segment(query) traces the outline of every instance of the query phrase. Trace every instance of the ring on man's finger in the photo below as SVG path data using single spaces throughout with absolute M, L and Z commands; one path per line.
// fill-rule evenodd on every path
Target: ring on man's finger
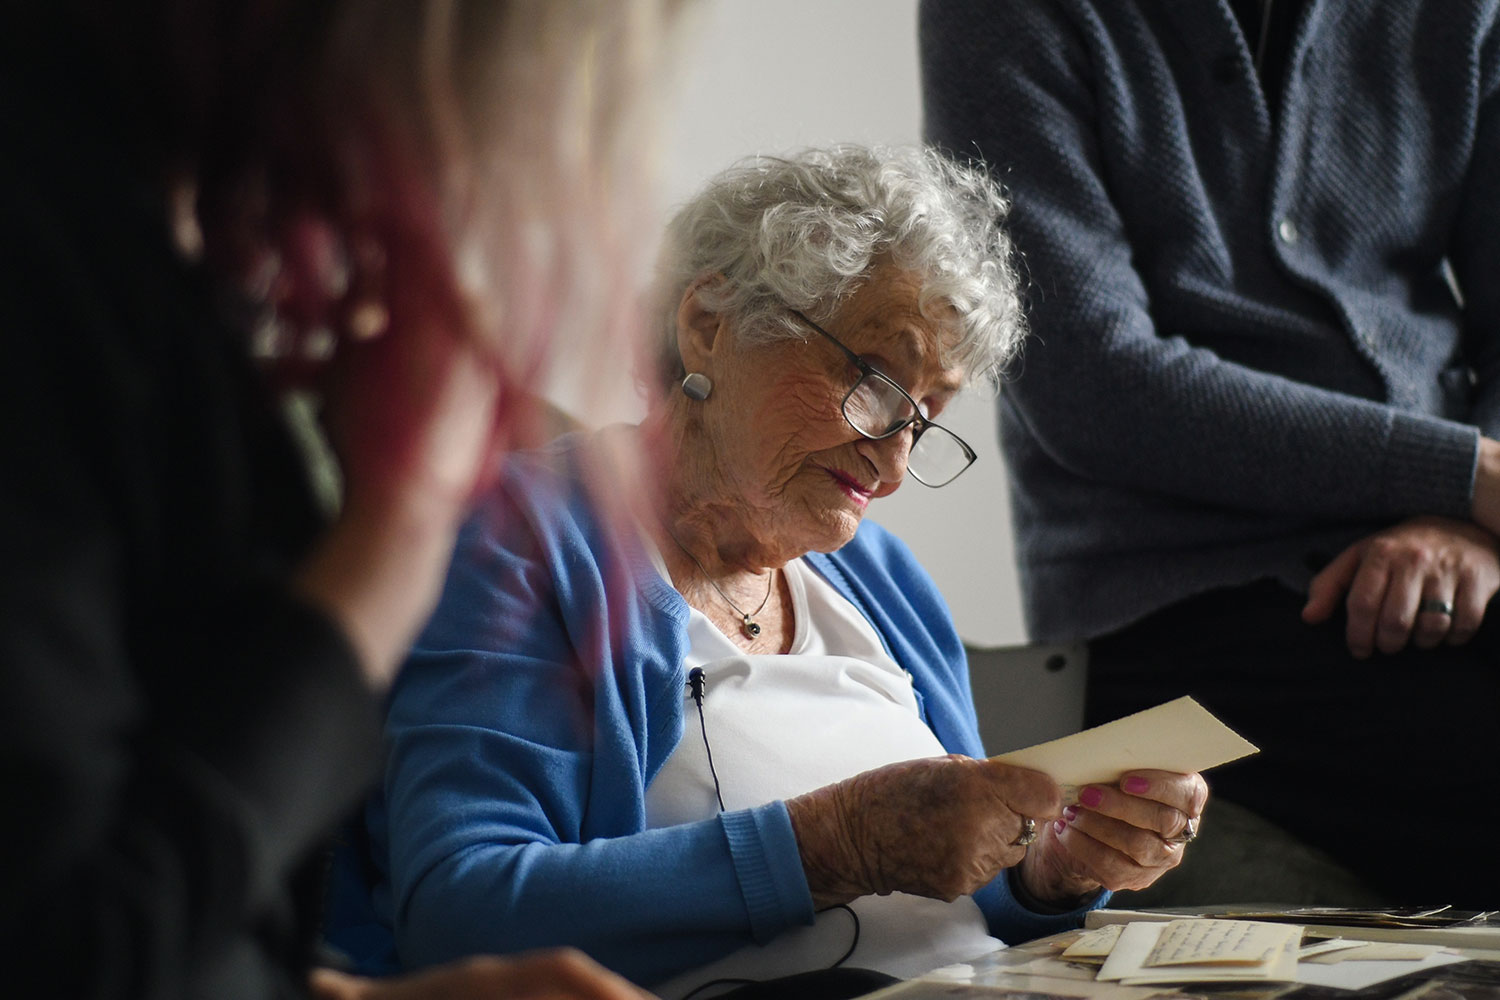
M 1451 618 L 1454 613 L 1454 604 L 1450 601 L 1433 598 L 1421 600 L 1418 607 L 1419 613 L 1435 613 Z
M 1016 840 L 1012 842 L 1012 846 L 1027 846 L 1034 842 L 1037 838 L 1037 832 L 1035 820 L 1026 816 L 1023 820 L 1022 828 L 1020 834 Z
M 1193 818 L 1189 817 L 1181 832 L 1177 836 L 1162 839 L 1166 844 L 1173 845 L 1185 845 L 1190 843 L 1197 838 L 1197 831 Z

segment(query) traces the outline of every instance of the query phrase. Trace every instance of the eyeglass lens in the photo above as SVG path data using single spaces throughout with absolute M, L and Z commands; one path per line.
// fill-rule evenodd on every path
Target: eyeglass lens
M 865 374 L 850 392 L 844 404 L 844 415 L 857 430 L 873 438 L 882 438 L 890 435 L 906 425 L 917 415 L 907 395 L 886 380 Z
M 918 416 L 909 396 L 893 384 L 875 375 L 864 375 L 844 401 L 844 415 L 851 425 L 862 434 L 878 439 L 893 435 Z M 965 470 L 973 460 L 972 454 L 956 436 L 940 425 L 924 424 L 909 453 L 907 463 L 909 471 L 919 480 L 930 485 L 943 485 Z
M 965 470 L 975 458 L 959 438 L 943 427 L 929 424 L 915 443 L 908 457 L 908 468 L 916 478 L 929 485 L 936 486 L 944 485 Z

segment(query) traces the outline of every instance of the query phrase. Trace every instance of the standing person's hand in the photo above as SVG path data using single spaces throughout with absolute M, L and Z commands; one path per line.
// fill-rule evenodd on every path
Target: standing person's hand
M 1084 904 L 1101 890 L 1144 889 L 1180 863 L 1187 843 L 1194 837 L 1208 798 L 1208 787 L 1201 775 L 1149 770 L 1127 772 L 1116 785 L 1087 785 L 1080 792 L 1078 805 L 1064 808 L 1060 819 L 1048 824 L 1016 873 L 1029 901 L 1062 911 Z
M 451 963 L 418 973 L 386 979 L 367 979 L 324 969 L 315 970 L 310 977 L 310 992 L 315 1000 L 648 1000 L 649 995 L 572 948 L 502 957 L 482 956 Z
M 1347 609 L 1346 639 L 1352 655 L 1365 659 L 1376 649 L 1390 655 L 1411 644 L 1427 650 L 1445 642 L 1456 645 L 1469 641 L 1481 625 L 1489 601 L 1500 587 L 1500 542 L 1487 530 L 1475 524 L 1441 517 L 1416 517 L 1353 543 L 1312 579 L 1302 619 L 1312 625 L 1328 620 L 1342 599 Z
M 901 892 L 950 901 L 987 885 L 1001 870 L 1019 862 L 1026 852 L 1023 835 L 1029 818 L 1035 831 L 1060 812 L 1060 789 L 1046 774 L 990 760 L 951 755 L 901 762 L 877 768 L 787 801 L 787 805 L 815 906 L 820 909 L 871 894 Z
M 1500 537 L 1500 441 L 1482 435 L 1479 439 L 1470 514 L 1473 522 Z

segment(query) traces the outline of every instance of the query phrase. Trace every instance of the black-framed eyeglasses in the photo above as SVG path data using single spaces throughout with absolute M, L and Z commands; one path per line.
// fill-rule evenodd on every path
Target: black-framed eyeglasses
M 947 485 L 973 464 L 977 456 L 970 446 L 950 430 L 927 419 L 909 393 L 895 381 L 866 362 L 835 337 L 796 309 L 789 309 L 791 313 L 836 346 L 860 372 L 859 378 L 845 396 L 841 405 L 843 416 L 852 428 L 867 439 L 879 440 L 891 437 L 913 425 L 913 437 L 906 468 L 919 483 L 934 488 Z

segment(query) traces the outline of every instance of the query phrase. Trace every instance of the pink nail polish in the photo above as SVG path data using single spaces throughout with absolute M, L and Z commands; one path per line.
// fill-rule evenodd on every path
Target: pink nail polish
M 1067 825 L 1062 818 L 1054 821 L 1053 826 L 1055 834 L 1062 834 L 1066 829 Z
M 1079 796 L 1079 802 L 1084 806 L 1088 808 L 1096 808 L 1103 800 L 1103 792 L 1096 787 L 1090 786 L 1082 790 Z
M 1070 823 L 1075 822 L 1079 811 L 1073 806 L 1067 806 L 1062 811 L 1063 818 Z
M 1139 776 L 1132 776 L 1125 779 L 1122 785 L 1123 789 L 1128 793 L 1140 795 L 1149 789 L 1150 785 L 1148 780 Z

